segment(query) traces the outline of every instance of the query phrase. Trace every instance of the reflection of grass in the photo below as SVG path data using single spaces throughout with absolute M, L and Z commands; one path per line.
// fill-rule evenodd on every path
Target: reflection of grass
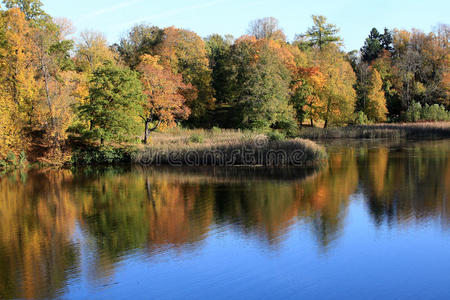
M 329 128 L 325 129 L 321 128 L 302 128 L 300 135 L 302 138 L 315 139 L 326 139 L 349 138 L 375 139 L 378 138 L 423 138 L 427 139 L 438 138 L 446 138 L 450 137 L 450 122 L 438 122 L 434 123 L 416 123 L 394 124 L 382 124 L 374 125 L 356 126 L 340 128 Z
M 186 167 L 174 168 L 169 166 L 149 167 L 138 165 L 133 166 L 132 170 L 144 174 L 153 176 L 161 180 L 175 181 L 178 183 L 189 183 L 193 184 L 210 183 L 225 183 L 229 184 L 247 182 L 277 183 L 280 182 L 286 183 L 293 182 L 301 182 L 307 179 L 312 178 L 321 173 L 326 166 L 326 163 L 319 167 L 307 168 L 293 168 L 289 167 L 283 168 L 257 167 L 216 167 L 212 168 L 208 166 L 198 167 Z
M 294 139 L 286 140 L 281 137 L 273 138 L 264 134 L 235 130 L 185 130 L 178 129 L 163 133 L 153 133 L 150 144 L 140 148 L 134 160 L 139 163 L 144 158 L 153 158 L 157 156 L 160 164 L 169 164 L 175 160 L 177 165 L 184 165 L 193 164 L 186 161 L 188 155 L 195 160 L 194 165 L 292 165 L 302 164 L 313 165 L 326 158 L 325 150 L 314 142 L 302 139 Z M 254 162 L 249 161 L 242 156 L 246 153 L 257 158 Z M 277 154 L 284 158 L 276 158 Z

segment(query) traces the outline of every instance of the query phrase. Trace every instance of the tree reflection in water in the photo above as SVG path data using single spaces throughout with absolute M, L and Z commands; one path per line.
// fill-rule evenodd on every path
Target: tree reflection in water
M 437 218 L 447 228 L 450 218 L 448 203 L 450 175 L 450 143 L 446 141 L 374 146 L 364 145 L 340 147 L 330 153 L 328 164 L 320 170 L 286 169 L 215 169 L 125 168 L 33 171 L 28 174 L 14 174 L 0 178 L 0 297 L 50 298 L 63 295 L 68 282 L 80 276 L 82 261 L 87 259 L 78 240 L 74 238 L 77 231 L 87 241 L 91 259 L 88 263 L 92 278 L 98 281 L 113 274 L 117 263 L 137 251 L 150 256 L 172 249 L 176 251 L 196 251 L 215 229 L 232 230 L 247 239 L 256 239 L 265 243 L 268 248 L 275 249 L 292 226 L 300 221 L 309 225 L 321 249 L 328 249 L 340 235 L 343 229 L 352 194 L 362 193 L 368 210 L 376 226 L 415 223 Z

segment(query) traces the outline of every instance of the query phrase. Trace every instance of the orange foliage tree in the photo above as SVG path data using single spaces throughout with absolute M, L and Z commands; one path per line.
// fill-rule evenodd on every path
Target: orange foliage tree
M 212 85 L 212 73 L 209 67 L 208 56 L 205 43 L 202 38 L 193 32 L 173 27 L 169 27 L 164 30 L 164 39 L 156 47 L 154 54 L 160 56 L 161 64 L 170 68 L 173 73 L 182 75 L 184 83 L 191 84 L 197 89 L 197 93 L 189 93 L 185 95 L 188 105 L 191 110 L 190 120 L 193 125 L 208 125 L 207 112 L 213 108 L 215 103 L 214 92 Z
M 157 56 L 145 55 L 141 57 L 141 62 L 138 66 L 138 71 L 141 72 L 141 81 L 143 85 L 146 101 L 144 107 L 144 112 L 141 117 L 145 125 L 145 132 L 144 143 L 146 144 L 148 140 L 148 134 L 161 126 L 168 127 L 176 125 L 176 119 L 187 119 L 190 113 L 190 109 L 186 105 L 186 99 L 182 91 L 193 90 L 192 85 L 183 83 L 183 77 L 179 74 L 175 74 L 170 70 L 164 67 L 158 63 L 159 57 Z

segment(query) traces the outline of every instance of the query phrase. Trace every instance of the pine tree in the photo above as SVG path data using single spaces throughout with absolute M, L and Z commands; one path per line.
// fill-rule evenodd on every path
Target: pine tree
M 301 35 L 297 38 L 305 40 L 304 41 L 311 47 L 317 46 L 320 50 L 321 49 L 330 44 L 340 42 L 342 39 L 338 36 L 339 30 L 334 24 L 327 23 L 327 18 L 323 16 L 319 16 L 313 15 L 312 17 L 314 24 L 314 26 L 308 29 L 305 35 Z

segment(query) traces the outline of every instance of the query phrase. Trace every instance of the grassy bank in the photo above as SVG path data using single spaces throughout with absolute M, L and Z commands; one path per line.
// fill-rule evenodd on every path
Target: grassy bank
M 303 138 L 316 140 L 323 139 L 338 139 L 342 138 L 361 139 L 375 139 L 382 138 L 395 139 L 399 138 L 418 139 L 427 139 L 450 138 L 450 122 L 436 122 L 434 123 L 416 123 L 394 124 L 382 124 L 372 125 L 356 126 L 337 128 L 329 128 L 325 129 L 321 128 L 303 128 L 300 132 L 300 137 Z
M 148 145 L 129 145 L 113 144 L 101 146 L 97 143 L 88 145 L 79 142 L 73 145 L 72 160 L 72 165 L 112 165 L 122 163 L 134 163 L 151 165 L 200 166 L 253 166 L 257 165 L 274 166 L 300 166 L 317 164 L 326 157 L 325 149 L 310 140 L 367 139 L 387 139 L 391 140 L 414 139 L 429 139 L 450 138 L 450 122 L 432 123 L 384 124 L 335 128 L 303 128 L 299 133 L 299 138 L 293 139 L 286 139 L 281 133 L 273 132 L 265 134 L 250 131 L 215 129 L 210 130 L 196 129 L 192 130 L 177 128 L 164 132 L 156 132 L 152 134 Z
M 177 129 L 166 133 L 155 133 L 152 137 L 150 145 L 140 147 L 132 160 L 136 163 L 154 165 L 193 166 L 306 166 L 317 165 L 326 158 L 325 149 L 313 142 L 302 139 L 285 139 L 280 135 L 275 133 L 269 134 L 261 134 L 236 130 L 222 130 L 218 129 L 208 130 L 181 130 Z

